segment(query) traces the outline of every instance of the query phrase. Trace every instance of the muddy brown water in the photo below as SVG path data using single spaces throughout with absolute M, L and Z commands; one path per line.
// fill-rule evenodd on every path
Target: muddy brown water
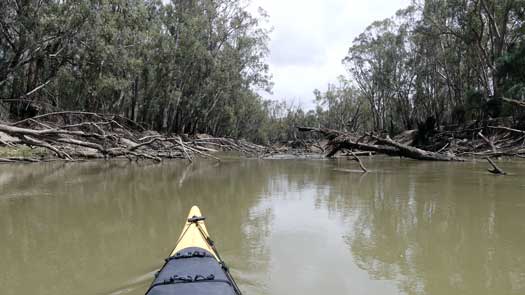
M 18 294 L 143 294 L 156 271 L 173 247 L 191 204 L 198 204 L 206 216 L 209 230 L 244 294 L 271 295 L 306 294 L 525 294 L 525 162 L 503 162 L 499 165 L 511 174 L 499 177 L 486 173 L 487 163 L 432 163 L 393 159 L 365 160 L 371 172 L 366 175 L 352 171 L 358 168 L 354 162 L 342 160 L 231 160 L 219 164 L 203 161 L 190 166 L 180 161 L 160 164 L 130 164 L 123 162 L 93 162 L 73 164 L 0 165 L 0 293 L 5 295 Z

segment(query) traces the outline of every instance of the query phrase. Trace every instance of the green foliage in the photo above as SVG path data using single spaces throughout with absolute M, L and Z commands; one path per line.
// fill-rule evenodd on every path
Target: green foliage
M 521 99 L 525 99 L 525 41 L 522 41 L 518 44 L 512 44 L 508 51 L 498 60 L 498 70 L 500 75 L 506 78 L 504 84 L 504 95 L 508 97 L 513 97 Z
M 337 85 L 329 84 L 326 91 L 323 93 L 318 90 L 314 91 L 317 107 L 316 116 L 319 123 L 322 127 L 339 130 L 354 131 L 368 128 L 368 123 L 372 118 L 365 100 L 362 95 L 350 82 L 341 76 Z M 314 125 L 305 125 L 308 126 L 316 126 Z
M 47 150 L 43 148 L 33 148 L 22 146 L 11 147 L 5 146 L 7 147 L 0 147 L 0 158 L 20 157 L 24 157 L 28 158 L 33 157 L 37 158 L 40 157 L 45 156 L 48 154 L 48 150 Z
M 282 142 L 303 139 L 303 135 L 297 133 L 297 126 L 319 126 L 354 132 L 369 129 L 394 133 L 419 126 L 433 117 L 438 125 L 512 114 L 519 117 L 524 115 L 502 103 L 501 97 L 525 100 L 525 0 L 414 0 L 410 6 L 397 12 L 393 17 L 373 23 L 353 41 L 344 60 L 350 76 L 341 78 L 323 92 L 314 90 L 316 109 L 307 111 L 285 103 L 261 100 L 257 90 L 270 90 L 272 85 L 265 60 L 267 54 L 268 32 L 259 24 L 267 18 L 264 13 L 256 17 L 246 11 L 243 0 L 173 0 L 169 3 L 158 0 L 84 0 L 70 1 L 48 0 L 0 0 L 0 106 L 13 117 L 27 117 L 40 112 L 62 110 L 82 110 L 123 115 L 156 130 L 178 133 L 209 133 L 213 135 L 244 138 L 261 143 Z
M 407 8 L 397 12 L 395 17 L 373 23 L 353 42 L 344 61 L 351 79 L 368 102 L 372 115 L 373 129 L 393 131 L 413 127 L 415 122 L 423 122 L 430 117 L 436 118 L 438 124 L 499 116 L 509 114 L 506 106 L 502 104 L 501 97 L 507 96 L 523 100 L 525 89 L 524 85 L 525 52 L 522 41 L 525 36 L 524 0 L 507 0 L 503 1 L 489 0 L 473 1 L 418 0 Z
M 41 107 L 40 111 L 77 110 L 121 114 L 152 128 L 169 132 L 188 133 L 206 132 L 218 135 L 247 136 L 252 140 L 262 119 L 250 115 L 264 112 L 263 104 L 254 89 L 270 89 L 268 67 L 264 61 L 267 51 L 267 32 L 258 24 L 264 17 L 255 17 L 246 11 L 241 0 L 174 0 L 168 4 L 154 0 L 135 0 L 23 1 L 7 0 L 2 2 L 0 9 L 0 99 L 9 100 L 12 106 L 11 114 L 16 118 L 33 115 L 25 111 L 28 105 Z

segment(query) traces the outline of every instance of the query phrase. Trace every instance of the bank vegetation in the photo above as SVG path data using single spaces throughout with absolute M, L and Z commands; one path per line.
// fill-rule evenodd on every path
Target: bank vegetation
M 330 156 L 341 150 L 364 151 L 429 160 L 459 160 L 473 156 L 483 157 L 524 156 L 525 135 L 525 1 L 521 0 L 416 0 L 390 18 L 373 22 L 349 46 L 347 56 L 340 57 L 348 72 L 324 90 L 314 90 L 316 109 L 308 110 L 283 102 L 263 100 L 258 93 L 271 90 L 272 83 L 266 59 L 268 52 L 267 16 L 262 10 L 254 16 L 242 0 L 174 0 L 170 2 L 150 0 L 92 0 L 67 1 L 7 0 L 0 3 L 0 120 L 4 120 L 0 132 L 10 141 L 2 140 L 0 146 L 23 145 L 42 148 L 61 158 L 73 158 L 80 147 L 102 157 L 110 156 L 158 159 L 164 157 L 193 158 L 190 154 L 211 155 L 212 145 L 256 153 L 269 154 L 299 149 L 324 153 Z M 206 145 L 194 145 L 199 138 L 210 138 Z M 263 150 L 260 145 L 271 146 Z

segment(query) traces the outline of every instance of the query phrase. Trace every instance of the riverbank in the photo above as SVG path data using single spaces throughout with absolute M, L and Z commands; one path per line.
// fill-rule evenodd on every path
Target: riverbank
M 502 157 L 525 158 L 525 132 L 512 124 L 507 118 L 502 118 L 471 122 L 460 125 L 437 127 L 425 125 L 416 130 L 407 130 L 391 138 L 387 135 L 366 133 L 358 134 L 321 128 L 299 127 L 299 131 L 320 134 L 316 136 L 302 136 L 299 140 L 268 146 L 264 146 L 233 138 L 215 137 L 205 134 L 194 135 L 161 133 L 149 130 L 138 123 L 120 116 L 85 112 L 74 112 L 68 111 L 45 114 L 15 122 L 0 122 L 0 162 L 23 162 L 27 163 L 58 160 L 73 161 L 96 159 L 125 158 L 131 161 L 148 160 L 159 162 L 165 159 L 184 159 L 191 162 L 195 158 L 221 159 L 215 155 L 220 152 L 235 152 L 248 157 L 277 159 L 294 158 L 312 158 L 341 156 L 359 160 L 357 156 L 381 154 L 422 160 L 439 161 L 463 161 L 471 158 Z
M 199 134 L 191 136 L 156 132 L 149 130 L 138 123 L 117 115 L 111 115 L 83 112 L 58 112 L 41 115 L 16 122 L 6 123 L 0 123 L 0 162 L 36 162 L 60 160 L 69 161 L 96 159 L 125 158 L 129 160 L 151 160 L 157 162 L 167 159 L 185 159 L 191 162 L 197 157 L 219 160 L 214 154 L 221 151 L 232 151 L 252 156 L 265 153 L 266 147 L 242 140 L 220 137 L 214 137 L 204 134 Z
M 463 161 L 468 158 L 487 158 L 512 157 L 525 158 L 525 131 L 520 128 L 520 122 L 513 122 L 511 118 L 496 118 L 487 120 L 467 122 L 463 124 L 438 127 L 428 122 L 419 126 L 417 130 L 406 130 L 392 137 L 387 134 L 373 133 L 364 133 L 358 134 L 324 128 L 302 127 L 297 128 L 302 132 L 315 132 L 324 138 L 328 142 L 322 146 L 329 158 L 341 151 L 355 150 L 404 157 L 419 160 L 442 161 Z M 320 149 L 319 141 L 307 143 L 303 141 L 306 149 Z

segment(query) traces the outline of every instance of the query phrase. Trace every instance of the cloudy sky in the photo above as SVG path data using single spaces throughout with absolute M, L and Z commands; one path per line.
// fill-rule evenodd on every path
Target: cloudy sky
M 336 80 L 337 76 L 346 73 L 341 63 L 353 39 L 375 20 L 380 20 L 394 15 L 396 11 L 409 5 L 410 0 L 252 0 L 250 10 L 256 11 L 259 6 L 269 14 L 269 26 L 274 27 L 271 35 L 269 63 L 274 83 L 273 94 L 261 93 L 265 98 L 283 100 L 311 109 L 314 105 L 313 89 L 325 90 L 327 84 Z

